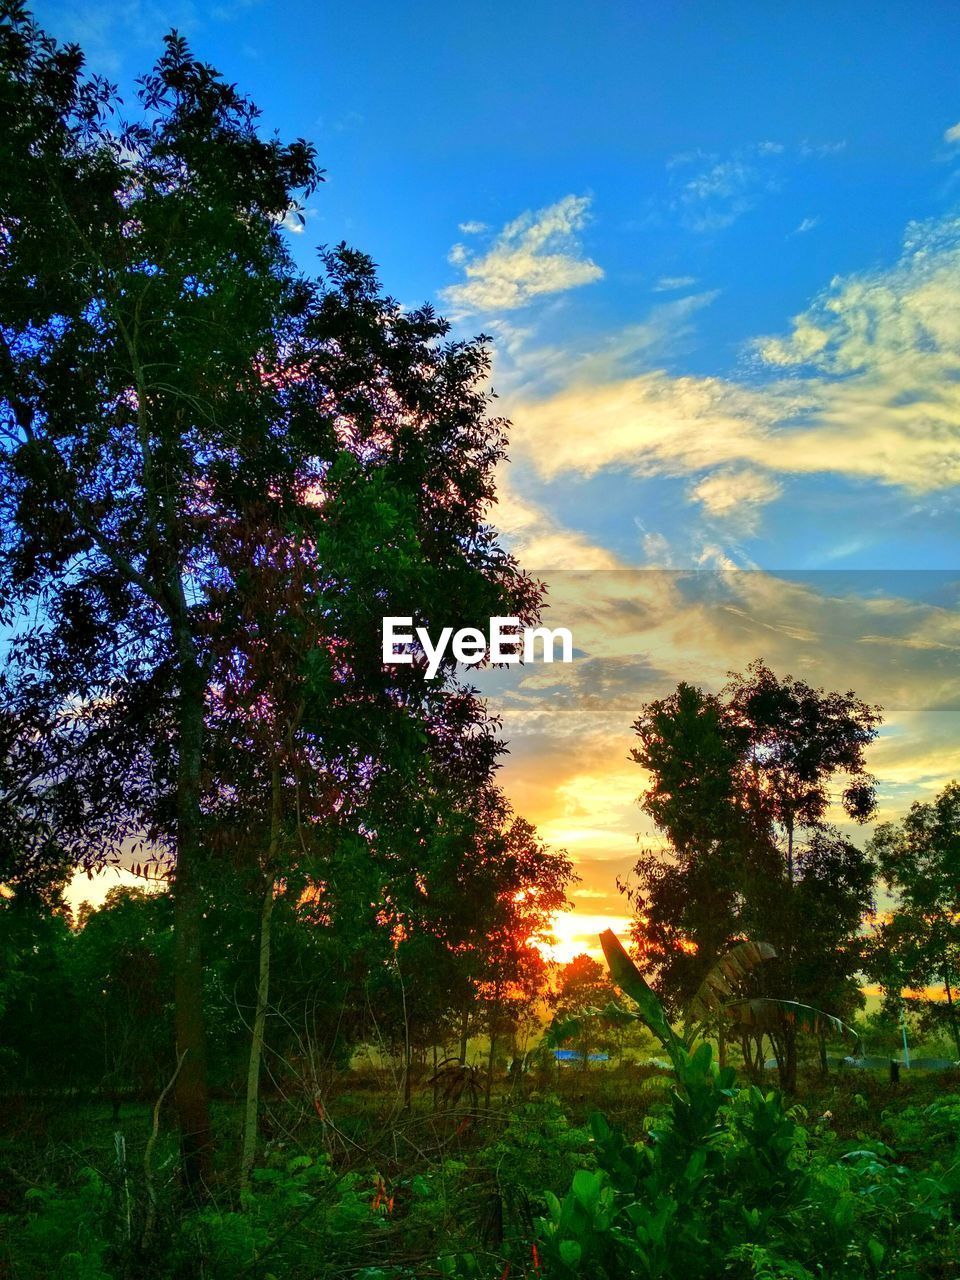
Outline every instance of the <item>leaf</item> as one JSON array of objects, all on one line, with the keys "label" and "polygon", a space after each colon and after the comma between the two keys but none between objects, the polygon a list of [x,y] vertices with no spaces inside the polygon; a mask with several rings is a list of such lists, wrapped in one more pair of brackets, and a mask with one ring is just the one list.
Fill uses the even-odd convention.
[{"label": "leaf", "polygon": [[629,1026],[639,1021],[636,1014],[626,1009],[617,1001],[611,999],[596,1015],[611,1026]]},{"label": "leaf", "polygon": [[549,1214],[553,1222],[558,1224],[562,1216],[562,1206],[557,1196],[551,1190],[544,1190],[543,1197]]},{"label": "leaf", "polygon": [[851,1026],[835,1016],[808,1005],[789,1000],[769,998],[753,998],[730,1002],[723,1006],[722,1013],[742,1027],[770,1032],[779,1030],[785,1025],[794,1027],[797,1031],[819,1036],[840,1038],[855,1045],[860,1043],[859,1033]]},{"label": "leaf", "polygon": [[567,1041],[580,1036],[584,1030],[584,1017],[571,1017],[558,1022],[553,1022],[548,1028],[544,1036],[543,1043],[548,1047],[556,1047]]},{"label": "leaf", "polygon": [[583,1035],[588,1029],[588,1023],[598,1021],[613,1027],[617,1027],[633,1025],[639,1020],[637,1015],[625,1009],[617,1002],[612,1000],[601,1009],[590,1007],[584,1009],[582,1014],[552,1022],[544,1035],[543,1044],[552,1048]]},{"label": "leaf", "polygon": [[690,1029],[707,1020],[722,1009],[724,998],[735,995],[739,984],[753,968],[767,960],[775,958],[777,953],[770,943],[747,940],[729,949],[711,968],[687,1007],[686,1016],[686,1026]]},{"label": "leaf", "polygon": [[561,1262],[567,1267],[572,1269],[578,1266],[582,1256],[582,1247],[577,1241],[570,1239],[560,1241],[558,1251]]},{"label": "leaf", "polygon": [[572,1189],[574,1196],[585,1209],[592,1212],[599,1201],[603,1183],[603,1176],[602,1172],[580,1169],[575,1172],[572,1183]]},{"label": "leaf", "polygon": [[661,1003],[628,955],[612,930],[607,929],[600,934],[601,945],[613,980],[637,1004],[640,1017],[673,1057],[683,1044],[671,1027]]}]

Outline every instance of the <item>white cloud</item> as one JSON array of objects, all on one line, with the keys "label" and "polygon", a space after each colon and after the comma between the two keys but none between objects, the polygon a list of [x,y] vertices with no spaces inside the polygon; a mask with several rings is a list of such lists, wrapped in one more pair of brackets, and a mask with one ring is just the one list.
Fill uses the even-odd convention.
[{"label": "white cloud", "polygon": [[671,213],[689,230],[700,233],[714,232],[726,228],[755,206],[765,192],[776,188],[779,183],[778,173],[785,148],[779,143],[763,142],[742,148],[727,156],[698,151],[674,156],[668,163],[675,191],[670,207]]},{"label": "white cloud", "polygon": [[568,195],[553,205],[538,211],[525,212],[502,229],[486,253],[475,255],[463,245],[454,246],[454,263],[463,267],[466,282],[449,286],[441,294],[460,314],[511,310],[524,306],[537,297],[562,292],[603,278],[603,269],[583,254],[578,235],[587,222],[591,197]]},{"label": "white cloud", "polygon": [[819,217],[804,217],[795,229],[793,234],[805,234],[818,226],[820,221]]},{"label": "white cloud", "polygon": [[517,494],[510,481],[510,467],[504,466],[498,477],[496,506],[491,513],[491,519],[505,536],[525,569],[535,572],[576,567],[580,570],[607,570],[625,567],[617,556],[580,533],[563,526],[540,505]]},{"label": "white cloud", "polygon": [[[822,159],[836,154],[844,148],[845,142],[815,143],[805,140],[798,145],[788,147],[776,141],[765,141],[742,147],[728,154],[694,151],[673,156],[668,162],[674,194],[668,206],[670,213],[685,229],[699,233],[710,233],[725,229],[751,210],[769,193],[780,189],[789,173],[788,165],[792,162]],[[816,220],[805,219],[804,230],[809,230]]]},{"label": "white cloud", "polygon": [[488,230],[488,225],[482,221],[470,220],[457,225],[460,232],[465,235],[476,235],[484,233]]},{"label": "white cloud", "polygon": [[661,276],[653,287],[653,292],[666,292],[684,289],[692,286],[697,283],[697,278],[693,276]]},{"label": "white cloud", "polygon": [[960,121],[946,130],[944,134],[944,140],[948,143],[955,143],[960,142]]},{"label": "white cloud", "polygon": [[[508,332],[503,352],[506,358],[497,369],[497,383],[500,390],[526,397],[538,396],[574,383],[593,385],[606,382],[641,362],[647,365],[668,355],[675,355],[695,332],[695,315],[715,300],[720,292],[715,290],[672,299],[652,307],[645,319],[624,328],[585,352],[566,346],[536,345],[529,330]],[[504,323],[498,319],[492,326],[500,339]]]},{"label": "white cloud", "polygon": [[805,159],[810,158],[820,159],[840,154],[846,149],[846,140],[838,140],[831,142],[825,142],[817,143],[805,138],[801,143],[799,149],[800,156]]},{"label": "white cloud", "polygon": [[755,367],[748,379],[673,376],[662,369],[591,377],[584,360],[570,362],[570,378],[552,396],[525,395],[507,407],[514,424],[512,444],[548,480],[566,472],[589,476],[607,466],[621,466],[641,475],[690,475],[718,468],[746,468],[771,475],[835,473],[927,494],[960,483],[960,280],[960,218],[910,226],[901,258],[889,268],[835,279],[785,334],[761,338],[751,344]]},{"label": "white cloud", "polygon": [[283,216],[275,219],[282,228],[294,234],[303,234],[304,227],[305,210],[298,204],[293,202],[288,207]]},{"label": "white cloud", "polygon": [[779,497],[783,486],[771,476],[747,469],[724,468],[713,472],[693,485],[688,492],[689,499],[701,504],[707,514],[715,519],[725,521],[742,534],[753,534],[757,529],[762,508]]}]

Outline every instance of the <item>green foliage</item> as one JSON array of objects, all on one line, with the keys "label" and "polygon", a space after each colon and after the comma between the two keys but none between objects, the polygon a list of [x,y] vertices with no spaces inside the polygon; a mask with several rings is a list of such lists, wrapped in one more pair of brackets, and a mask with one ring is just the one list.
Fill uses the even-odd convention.
[{"label": "green foliage", "polygon": [[960,972],[960,784],[951,782],[931,803],[915,802],[901,824],[886,823],[879,826],[870,844],[887,884],[897,895],[897,905],[890,919],[878,927],[869,955],[870,974],[883,985],[887,1010],[898,1014],[902,1008],[903,988],[943,988],[947,998],[942,1001],[931,992],[918,1001],[927,1024],[939,1022],[951,1033],[955,1055],[960,1058],[960,1026],[952,997]]},{"label": "green foliage", "polygon": [[[224,1209],[212,1204],[182,1219],[172,1251],[173,1264],[181,1256],[185,1264],[216,1280],[231,1280],[241,1271],[255,1265],[284,1274],[336,1275],[339,1262],[357,1250],[368,1253],[375,1248],[375,1237],[385,1231],[386,1217],[371,1210],[372,1191],[358,1174],[336,1175],[328,1157],[302,1155],[289,1158],[278,1157],[266,1166],[253,1170],[252,1185],[237,1209]],[[291,1230],[302,1223],[302,1231]]]},{"label": "green foliage", "polygon": [[601,933],[600,940],[613,979],[637,1004],[640,1018],[654,1034],[676,1063],[678,1053],[682,1047],[682,1042],[671,1027],[664,1008],[620,943],[613,931],[608,929]]},{"label": "green foliage", "polygon": [[590,1128],[570,1124],[557,1097],[548,1096],[543,1099],[520,1103],[511,1113],[507,1124],[494,1143],[481,1149],[478,1158],[479,1165],[490,1170],[509,1200],[516,1201],[518,1195],[536,1200],[548,1192],[562,1192],[573,1171],[593,1163]]},{"label": "green foliage", "polygon": [[[540,1221],[540,1237],[550,1276],[609,1280],[709,1279],[724,1274],[794,1280],[830,1275],[835,1280],[859,1280],[863,1277],[936,1277],[960,1263],[960,1237],[954,1215],[960,1188],[960,1163],[948,1163],[917,1173],[896,1162],[880,1142],[838,1152],[832,1132],[808,1134],[799,1108],[786,1109],[780,1093],[736,1088],[732,1069],[716,1070],[708,1044],[693,1051],[674,1046],[676,1081],[663,1114],[655,1118],[641,1141],[632,1141],[597,1114],[592,1120],[598,1169],[578,1171],[565,1198],[546,1195],[548,1212]],[[901,1122],[925,1127],[949,1118],[928,1112]]]},{"label": "green foliage", "polygon": [[[859,1000],[863,914],[872,907],[873,865],[871,859],[824,823],[832,790],[841,785],[841,805],[849,817],[861,823],[873,812],[875,783],[865,770],[865,749],[876,736],[880,713],[850,692],[825,692],[789,676],[780,678],[758,659],[716,695],[682,683],[670,697],[645,704],[634,726],[639,741],[632,754],[650,777],[641,805],[669,840],[674,856],[664,860],[659,850],[645,850],[636,864],[632,896],[639,914],[633,933],[673,1014],[691,1001],[719,957],[743,937],[763,937],[778,953],[754,975],[758,994],[774,994],[821,1006],[836,1015],[847,1015]],[[785,1088],[795,1085],[796,1057],[791,1027],[782,1025],[775,1046]]]},{"label": "green foliage", "polygon": [[33,1188],[26,1193],[27,1215],[22,1220],[9,1219],[7,1224],[11,1237],[15,1237],[16,1275],[24,1280],[109,1280],[115,1280],[115,1273],[109,1265],[112,1243],[109,1225],[112,1202],[111,1190],[97,1171],[91,1168],[83,1168],[77,1174],[71,1186],[64,1188]]}]

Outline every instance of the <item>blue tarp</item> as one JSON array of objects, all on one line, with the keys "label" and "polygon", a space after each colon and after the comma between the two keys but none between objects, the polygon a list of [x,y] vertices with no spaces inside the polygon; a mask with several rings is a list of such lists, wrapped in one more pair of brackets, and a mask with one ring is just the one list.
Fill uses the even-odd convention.
[{"label": "blue tarp", "polygon": [[[555,1055],[557,1062],[568,1062],[570,1061],[583,1062],[583,1054],[578,1051],[569,1049],[555,1049]],[[588,1062],[606,1062],[610,1059],[608,1053],[591,1053],[587,1055]]]}]

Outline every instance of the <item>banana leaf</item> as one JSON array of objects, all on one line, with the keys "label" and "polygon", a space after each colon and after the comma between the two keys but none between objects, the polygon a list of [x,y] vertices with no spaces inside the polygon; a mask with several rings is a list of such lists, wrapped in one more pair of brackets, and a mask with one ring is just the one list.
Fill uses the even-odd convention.
[{"label": "banana leaf", "polygon": [[742,1028],[774,1033],[785,1026],[791,1026],[800,1032],[830,1038],[839,1038],[856,1046],[860,1043],[859,1033],[851,1026],[835,1016],[808,1005],[789,1000],[769,998],[754,998],[729,1002],[722,1007],[722,1013]]},{"label": "banana leaf", "polygon": [[722,1010],[726,998],[736,994],[737,986],[757,964],[776,957],[776,950],[770,943],[747,940],[732,947],[710,969],[686,1010],[685,1038],[689,1040],[690,1032]]},{"label": "banana leaf", "polygon": [[640,1018],[669,1052],[671,1057],[684,1047],[682,1041],[672,1029],[659,999],[649,986],[612,931],[608,929],[600,933],[600,940],[612,979],[637,1005]]},{"label": "banana leaf", "polygon": [[618,1027],[633,1025],[639,1020],[637,1015],[624,1008],[618,1002],[611,1000],[607,1005],[600,1009],[593,1007],[587,1008],[579,1015],[552,1022],[545,1033],[543,1043],[549,1047],[555,1047],[580,1035],[586,1030],[589,1023],[598,1022],[605,1026]]}]

